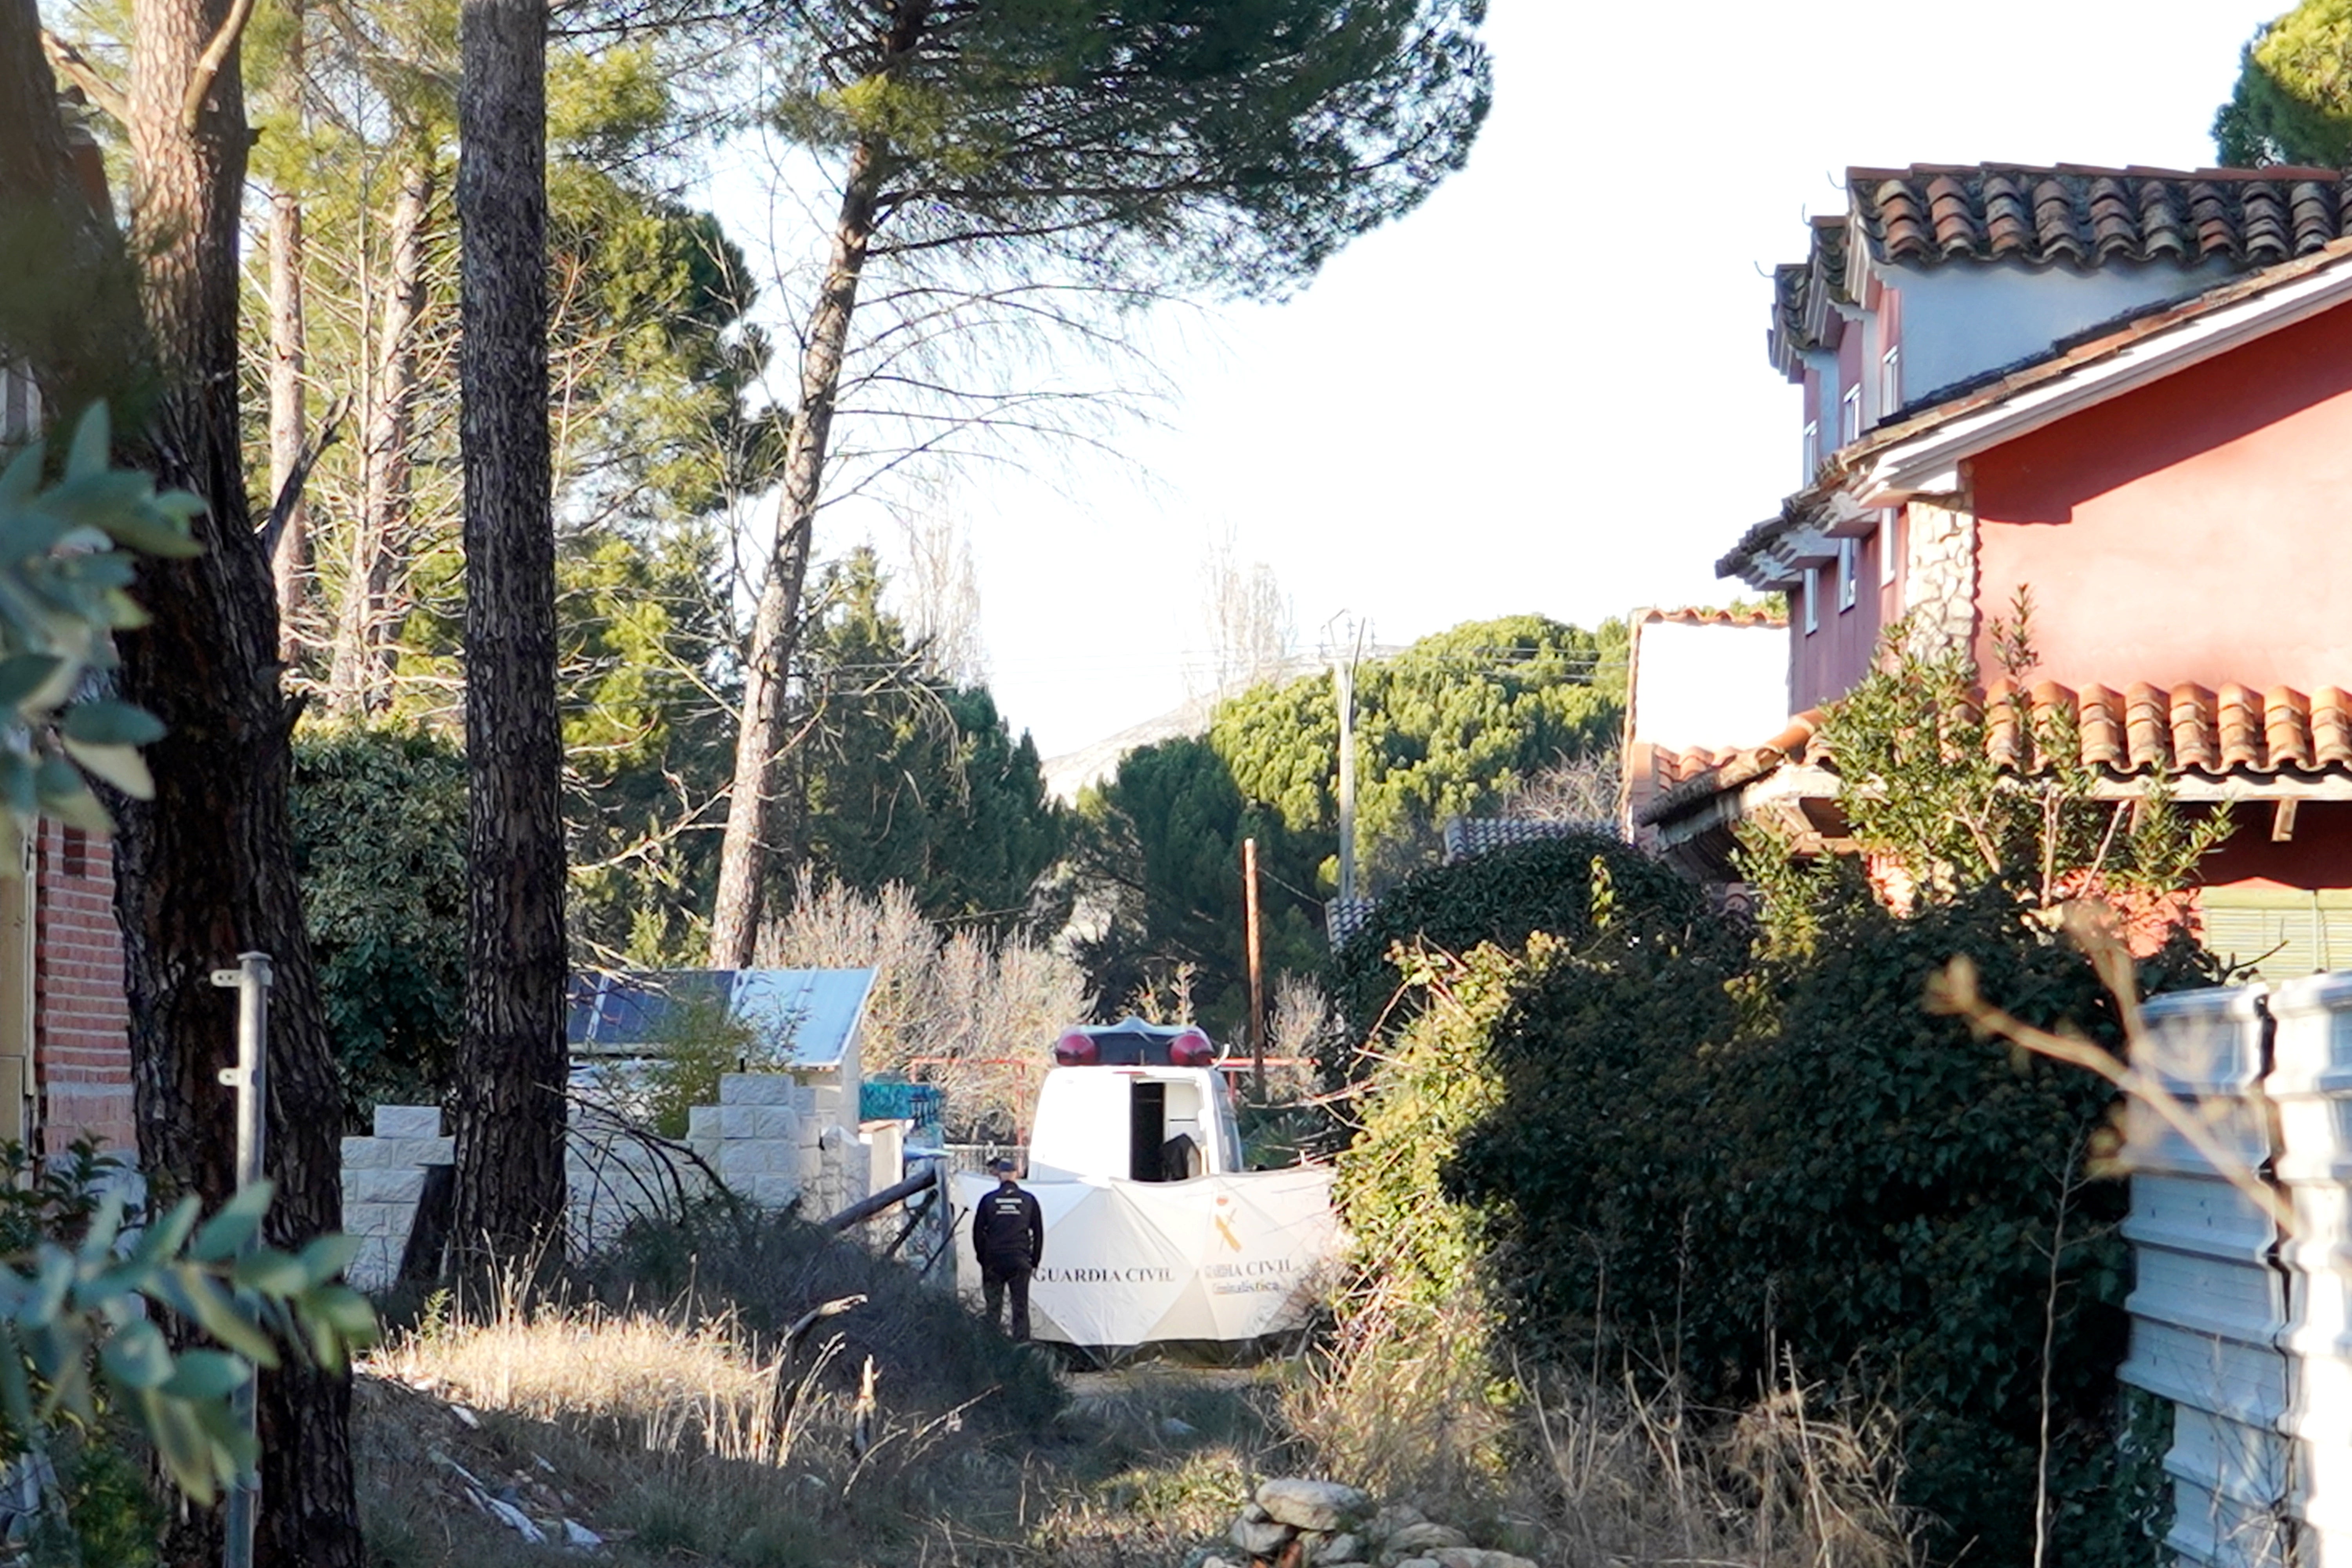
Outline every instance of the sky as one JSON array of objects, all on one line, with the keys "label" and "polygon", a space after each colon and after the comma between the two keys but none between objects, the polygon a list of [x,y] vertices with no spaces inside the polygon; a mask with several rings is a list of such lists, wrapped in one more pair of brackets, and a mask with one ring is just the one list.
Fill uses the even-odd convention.
[{"label": "sky", "polygon": [[[1764,360],[1771,265],[1803,256],[1807,214],[1841,210],[1846,166],[1994,161],[2200,167],[2213,162],[2209,124],[2233,81],[2241,45],[2289,0],[1901,0],[1798,8],[1721,0],[1601,5],[1590,0],[1491,0],[1496,103],[1468,164],[1403,220],[1360,238],[1284,303],[1217,307],[1162,339],[1156,356],[1173,396],[1156,420],[1114,430],[1119,458],[1051,453],[1052,479],[992,468],[962,475],[950,493],[976,559],[990,680],[1002,711],[1052,757],[1167,710],[1199,685],[1209,657],[1202,608],[1207,556],[1217,542],[1274,569],[1309,652],[1337,616],[1369,622],[1379,644],[1396,645],[1467,620],[1531,611],[1585,625],[1641,606],[1723,603],[1740,589],[1713,577],[1712,562],[1797,482],[1797,396]],[[871,537],[887,551],[888,526],[846,507],[821,518],[821,556]],[[769,225],[730,211],[740,194],[719,206],[737,233]]]}]

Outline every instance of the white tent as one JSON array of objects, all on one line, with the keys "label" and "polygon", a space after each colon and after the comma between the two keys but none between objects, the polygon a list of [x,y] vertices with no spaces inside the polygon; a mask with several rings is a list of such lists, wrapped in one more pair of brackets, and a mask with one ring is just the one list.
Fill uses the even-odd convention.
[{"label": "white tent", "polygon": [[[1098,1178],[1040,1182],[1026,1187],[1039,1201],[1045,1226],[1045,1258],[1030,1288],[1034,1338],[1099,1350],[1123,1350],[1162,1342],[1243,1342],[1303,1326],[1323,1289],[1337,1249],[1338,1229],[1330,1206],[1332,1172],[1326,1166],[1203,1177],[1166,1184]],[[995,1184],[990,1177],[960,1177],[956,1247],[960,1287],[977,1297],[982,1284],[969,1234],[971,1207]]]}]

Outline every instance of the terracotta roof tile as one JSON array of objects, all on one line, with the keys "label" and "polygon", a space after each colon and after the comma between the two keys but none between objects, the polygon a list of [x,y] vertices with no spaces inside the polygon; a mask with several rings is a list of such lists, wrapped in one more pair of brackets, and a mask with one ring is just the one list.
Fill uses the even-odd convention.
[{"label": "terracotta roof tile", "polygon": [[[2021,773],[2043,772],[2061,760],[2043,750],[2053,744],[2072,752],[2075,763],[2115,779],[2157,775],[2267,778],[2352,773],[2352,694],[2331,685],[2306,695],[2284,685],[2261,691],[2232,682],[2212,690],[2190,682],[2167,689],[2138,681],[2122,690],[2094,683],[2077,689],[2045,681],[2022,690],[2012,681],[1996,680],[1970,698],[1969,712],[1984,716],[1986,752],[2004,767]],[[1639,813],[1643,826],[1673,820],[1713,796],[1765,776],[1790,761],[1835,767],[1819,731],[1822,715],[1810,710],[1760,746],[1736,752],[1659,752],[1654,764],[1664,791]]]},{"label": "terracotta roof tile", "polygon": [[1752,606],[1737,610],[1718,608],[1648,608],[1635,612],[1632,618],[1637,624],[1714,625],[1745,626],[1786,626],[1787,616],[1784,609]]},{"label": "terracotta roof tile", "polygon": [[2067,165],[2043,167],[1915,165],[1906,170],[1851,169],[1848,177],[1850,212],[1879,259],[1919,264],[1967,259],[2018,258],[2033,263],[2184,260],[2213,256],[2259,265],[2309,252],[2352,233],[2343,176],[2335,171],[2284,167],[2257,170],[2095,169]]}]

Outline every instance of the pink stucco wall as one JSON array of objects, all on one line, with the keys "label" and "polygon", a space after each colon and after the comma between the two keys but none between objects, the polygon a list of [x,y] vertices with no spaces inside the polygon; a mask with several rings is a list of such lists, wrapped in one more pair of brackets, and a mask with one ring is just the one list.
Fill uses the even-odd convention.
[{"label": "pink stucco wall", "polygon": [[[1841,610],[1835,564],[1822,567],[1820,575],[1822,600],[1816,630],[1805,632],[1801,589],[1791,594],[1790,636],[1791,640],[1790,680],[1791,711],[1802,712],[1847,692],[1872,667],[1882,630],[1895,611],[1901,584],[1881,586],[1880,542],[1875,533],[1858,542],[1856,604]],[[1898,531],[1895,551],[1899,563],[1902,549]]]},{"label": "pink stucco wall", "polygon": [[2071,685],[2239,681],[2253,687],[2352,685],[2352,306],[2341,307],[1992,450],[1972,464],[1979,526],[1979,658],[1991,668],[1988,618],[2004,614],[2020,584],[2032,588],[2039,677]]}]

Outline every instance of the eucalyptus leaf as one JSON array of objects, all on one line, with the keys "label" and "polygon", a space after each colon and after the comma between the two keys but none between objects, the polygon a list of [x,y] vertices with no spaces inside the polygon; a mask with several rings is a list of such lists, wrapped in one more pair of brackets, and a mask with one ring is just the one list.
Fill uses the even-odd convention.
[{"label": "eucalyptus leaf", "polygon": [[111,835],[112,822],[79,773],[63,757],[44,758],[36,769],[36,788],[43,814],[86,832],[101,837]]},{"label": "eucalyptus leaf", "polygon": [[198,1349],[185,1352],[177,1356],[171,1376],[161,1387],[172,1397],[193,1402],[222,1401],[251,1379],[251,1370],[245,1361],[223,1352]]},{"label": "eucalyptus leaf", "polygon": [[357,1237],[332,1233],[317,1237],[305,1245],[299,1256],[311,1286],[321,1286],[341,1275],[359,1251],[361,1243]]},{"label": "eucalyptus leaf", "polygon": [[173,1374],[174,1360],[161,1331],[149,1319],[133,1320],[110,1337],[100,1350],[100,1363],[114,1381],[125,1387],[143,1389],[158,1388]]},{"label": "eucalyptus leaf", "polygon": [[230,1270],[230,1278],[236,1286],[282,1300],[299,1294],[310,1283],[309,1275],[299,1258],[272,1248],[261,1248],[238,1258]]},{"label": "eucalyptus leaf", "polygon": [[32,700],[50,685],[53,677],[68,666],[55,655],[44,653],[20,653],[0,660],[0,708],[16,709],[27,705],[46,706],[54,704],[33,704]]},{"label": "eucalyptus leaf", "polygon": [[65,714],[60,729],[67,738],[96,747],[135,747],[152,743],[165,735],[165,727],[154,716],[134,704],[112,700],[94,700],[77,704]]},{"label": "eucalyptus leaf", "polygon": [[152,799],[154,793],[152,775],[141,753],[131,746],[94,745],[67,737],[61,742],[66,752],[88,772],[135,799]]},{"label": "eucalyptus leaf", "polygon": [[190,1258],[199,1262],[218,1262],[227,1260],[257,1237],[274,1193],[274,1184],[265,1179],[241,1189],[204,1223],[187,1249]]},{"label": "eucalyptus leaf", "polygon": [[108,468],[111,444],[110,417],[106,405],[102,401],[91,403],[77,421],[67,455],[65,472],[68,480],[103,472]]},{"label": "eucalyptus leaf", "polygon": [[0,513],[21,504],[37,491],[46,458],[46,452],[42,443],[35,442],[19,448],[0,472]]}]

